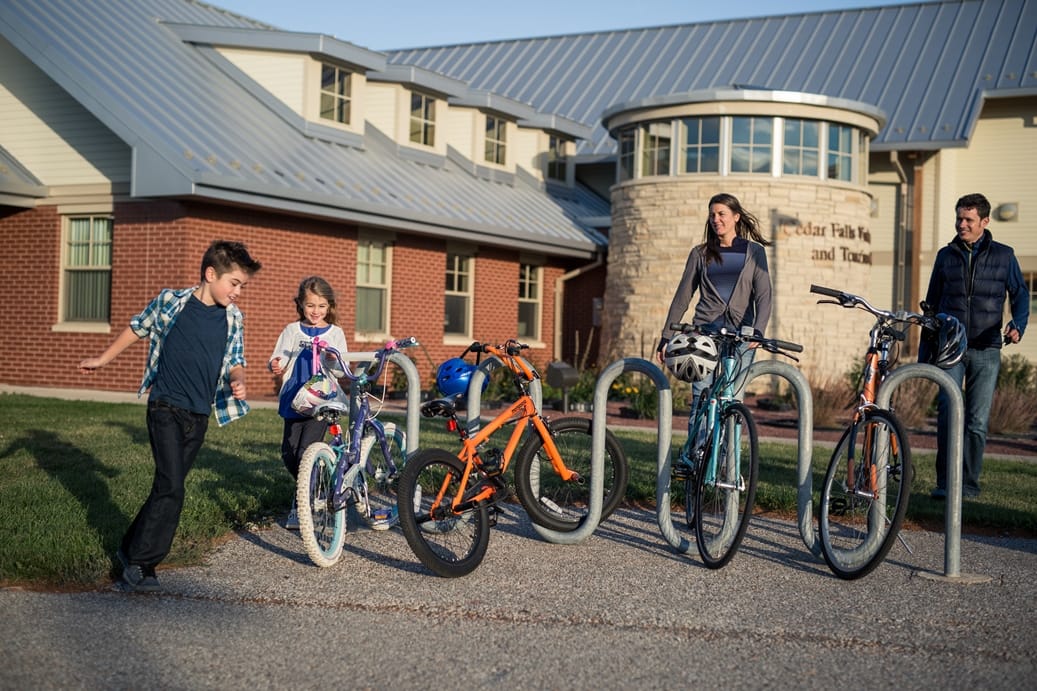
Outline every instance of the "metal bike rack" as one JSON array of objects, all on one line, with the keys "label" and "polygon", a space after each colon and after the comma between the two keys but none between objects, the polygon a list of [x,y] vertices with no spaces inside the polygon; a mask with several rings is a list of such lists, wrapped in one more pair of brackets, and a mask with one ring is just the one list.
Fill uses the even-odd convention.
[{"label": "metal bike rack", "polygon": [[[389,361],[401,367],[406,375],[408,383],[407,390],[406,429],[407,452],[408,456],[419,447],[420,412],[421,394],[421,380],[416,367],[410,358],[399,352],[394,352],[389,355]],[[341,353],[342,360],[349,362],[370,362],[376,359],[376,352],[369,352]],[[350,416],[352,419],[354,412],[351,404]],[[351,383],[351,393],[353,387],[356,383]]]},{"label": "metal bike rack", "polygon": [[[914,378],[926,379],[935,382],[949,398],[948,441],[947,456],[947,490],[945,520],[944,578],[972,582],[989,581],[988,577],[972,575],[964,577],[960,572],[960,552],[963,457],[964,409],[963,395],[960,387],[947,372],[931,364],[914,363],[898,368],[885,379],[877,397],[876,404],[880,407],[888,410],[894,390],[905,381]],[[926,572],[917,572],[924,577],[930,577]]]},{"label": "metal bike rack", "polygon": [[816,557],[821,557],[821,546],[815,530],[812,512],[812,488],[813,412],[812,391],[808,381],[801,371],[786,362],[775,360],[762,360],[751,363],[743,387],[757,377],[766,375],[779,376],[789,382],[796,395],[797,409],[799,413],[798,425],[797,504],[798,525],[801,537],[809,551]]},{"label": "metal bike rack", "polygon": [[[659,370],[646,361],[638,359],[626,359],[612,364],[603,370],[596,383],[593,403],[592,428],[590,506],[588,514],[579,528],[571,532],[554,531],[534,523],[533,528],[543,539],[556,544],[575,544],[585,539],[593,533],[600,521],[604,490],[603,479],[607,409],[607,396],[612,382],[625,371],[641,371],[653,377],[662,392],[665,386],[665,409],[670,411],[669,384]],[[468,389],[467,428],[470,434],[477,432],[480,426],[481,400],[482,383],[492,369],[502,365],[498,358],[491,356],[482,362],[472,376]],[[542,384],[537,378],[530,384],[530,393],[538,410],[542,410]],[[660,425],[660,439],[664,430]],[[660,410],[664,407],[661,399]],[[664,431],[669,434],[668,428]]]}]

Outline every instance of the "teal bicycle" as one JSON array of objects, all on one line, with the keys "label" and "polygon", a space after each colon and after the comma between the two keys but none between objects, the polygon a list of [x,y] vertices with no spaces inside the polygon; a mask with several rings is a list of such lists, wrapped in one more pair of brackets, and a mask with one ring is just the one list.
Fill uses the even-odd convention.
[{"label": "teal bicycle", "polygon": [[757,428],[751,412],[738,398],[751,360],[747,350],[756,347],[797,360],[791,353],[803,351],[800,344],[755,336],[751,327],[744,327],[739,333],[725,329],[711,330],[675,322],[669,328],[676,333],[665,347],[665,362],[673,374],[686,382],[710,381],[701,393],[689,418],[688,438],[682,446],[671,471],[671,480],[680,484],[684,490],[679,501],[688,529],[693,529],[699,554],[708,568],[719,569],[731,560],[744,537],[753,508],[758,478],[759,457]]}]

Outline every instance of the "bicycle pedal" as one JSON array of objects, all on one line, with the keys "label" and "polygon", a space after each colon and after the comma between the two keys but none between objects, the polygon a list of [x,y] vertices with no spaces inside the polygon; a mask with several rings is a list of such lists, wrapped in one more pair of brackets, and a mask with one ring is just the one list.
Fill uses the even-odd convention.
[{"label": "bicycle pedal", "polygon": [[497,525],[497,521],[499,510],[495,505],[490,505],[487,512],[488,522],[488,526],[492,528]]}]

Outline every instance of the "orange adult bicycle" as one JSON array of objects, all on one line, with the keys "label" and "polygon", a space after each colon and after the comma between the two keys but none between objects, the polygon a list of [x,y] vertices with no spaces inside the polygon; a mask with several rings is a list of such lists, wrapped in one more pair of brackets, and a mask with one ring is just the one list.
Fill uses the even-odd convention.
[{"label": "orange adult bicycle", "polygon": [[[459,396],[428,401],[421,408],[423,416],[448,418],[448,428],[459,433],[462,446],[458,453],[436,448],[421,449],[409,459],[398,481],[399,521],[408,543],[422,564],[441,577],[460,577],[473,571],[481,563],[488,546],[489,530],[495,523],[500,504],[511,496],[505,475],[514,456],[515,460],[514,482],[518,499],[533,522],[555,531],[572,532],[585,521],[590,502],[591,456],[591,420],[572,416],[550,421],[542,415],[530,393],[529,384],[540,376],[518,356],[527,346],[512,339],[501,345],[474,343],[465,351],[496,356],[512,375],[519,395],[516,400],[472,436],[458,420]],[[627,460],[616,437],[606,429],[603,468],[602,521],[617,507],[625,493],[628,475]],[[515,424],[503,450],[489,445],[492,436],[508,424]],[[531,431],[519,448],[525,430]]]},{"label": "orange adult bicycle", "polygon": [[893,411],[879,408],[876,404],[879,389],[896,362],[897,346],[906,337],[906,329],[914,324],[938,332],[942,322],[937,317],[905,311],[889,311],[876,308],[862,297],[838,290],[812,285],[810,291],[833,299],[818,302],[863,309],[876,317],[865,358],[859,399],[852,420],[840,439],[828,465],[822,489],[818,518],[820,542],[825,562],[838,577],[849,580],[865,576],[881,563],[897,538],[907,509],[913,475],[908,436]]}]

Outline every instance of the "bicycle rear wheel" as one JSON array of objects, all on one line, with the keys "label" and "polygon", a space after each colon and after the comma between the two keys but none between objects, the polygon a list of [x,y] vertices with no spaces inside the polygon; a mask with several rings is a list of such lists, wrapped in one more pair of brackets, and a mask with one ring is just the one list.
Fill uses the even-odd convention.
[{"label": "bicycle rear wheel", "polygon": [[[549,428],[558,451],[567,468],[576,472],[578,479],[567,482],[562,480],[555,471],[540,436],[535,434],[524,443],[516,457],[515,466],[516,495],[533,522],[546,528],[562,532],[571,532],[580,527],[589,512],[592,451],[591,419],[567,417],[550,422]],[[613,433],[606,429],[603,465],[603,495],[600,521],[604,521],[618,506],[624,497],[628,481],[628,463],[621,445]]]},{"label": "bicycle rear wheel", "polygon": [[331,502],[334,492],[334,474],[337,457],[333,449],[327,443],[320,442],[309,445],[301,458],[297,480],[296,499],[300,533],[307,554],[317,566],[326,567],[334,565],[341,557],[344,540],[346,517],[346,510],[332,511]]},{"label": "bicycle rear wheel", "polygon": [[363,438],[361,444],[361,461],[366,483],[368,514],[362,517],[367,526],[375,530],[387,530],[398,523],[397,492],[398,479],[406,461],[406,434],[390,421],[383,425],[389,455],[383,453],[376,434],[370,430]]},{"label": "bicycle rear wheel", "polygon": [[849,580],[863,577],[879,565],[888,553],[899,532],[908,504],[912,475],[912,468],[907,437],[900,422],[888,411],[876,409],[868,411],[845,431],[829,463],[822,490],[819,514],[819,534],[822,553],[827,564],[838,577]]},{"label": "bicycle rear wheel", "polygon": [[[733,558],[745,534],[753,508],[758,476],[758,441],[755,423],[748,409],[742,403],[731,403],[726,406],[699,468],[694,517],[697,548],[704,563],[711,569],[721,568]],[[717,460],[715,472],[711,472],[710,458],[715,447]]]},{"label": "bicycle rear wheel", "polygon": [[[451,500],[457,495],[465,466],[457,456],[445,450],[432,448],[418,451],[409,459],[399,479],[398,492],[398,507],[400,524],[407,542],[422,564],[440,576],[457,577],[471,573],[481,562],[487,550],[490,528],[486,501],[480,501],[471,509],[459,514],[453,513],[450,507]],[[441,505],[433,511],[433,505],[437,497],[442,497]]]}]

